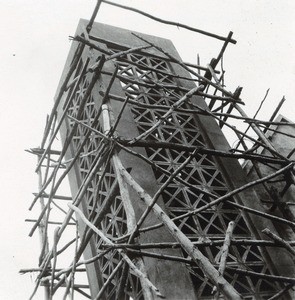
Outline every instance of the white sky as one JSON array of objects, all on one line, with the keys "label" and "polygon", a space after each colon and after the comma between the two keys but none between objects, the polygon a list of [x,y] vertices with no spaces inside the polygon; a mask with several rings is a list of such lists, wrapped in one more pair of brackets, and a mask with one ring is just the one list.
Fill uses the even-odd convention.
[{"label": "white sky", "polygon": [[[39,146],[44,128],[46,114],[50,112],[53,102],[53,98],[70,46],[68,36],[74,34],[79,18],[89,18],[97,1],[83,0],[0,0],[0,82],[1,90],[0,131],[2,143],[0,159],[1,171],[0,175],[1,191],[1,218],[0,235],[1,239],[0,262],[0,300],[27,299],[33,287],[30,275],[18,275],[18,269],[36,267],[39,248],[38,238],[32,239],[27,237],[32,224],[25,224],[24,219],[30,217],[28,207],[32,200],[32,192],[37,192],[37,177],[34,173],[36,158],[25,152],[24,149]],[[268,99],[260,118],[268,119],[283,95],[288,99],[280,113],[295,121],[294,89],[295,75],[295,1],[270,1],[210,0],[205,1],[189,0],[180,1],[172,0],[124,1],[119,2],[133,6],[165,19],[172,20],[226,36],[231,29],[234,33],[234,38],[238,40],[237,45],[229,45],[225,57],[226,81],[229,90],[234,91],[237,86],[243,86],[242,98],[246,104],[245,110],[252,116],[263,97],[267,88],[271,88]],[[212,57],[217,55],[223,42],[152,21],[136,14],[102,4],[96,21],[172,39],[184,60],[196,63],[197,52],[201,55],[201,64],[206,65]]]}]

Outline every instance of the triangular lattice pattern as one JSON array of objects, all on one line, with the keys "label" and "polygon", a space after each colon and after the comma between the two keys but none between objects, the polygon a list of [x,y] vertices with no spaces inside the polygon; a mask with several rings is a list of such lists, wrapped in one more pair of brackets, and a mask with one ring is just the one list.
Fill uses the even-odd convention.
[{"label": "triangular lattice pattern", "polygon": [[[72,145],[76,151],[84,143],[82,152],[78,160],[78,164],[81,182],[86,178],[97,157],[98,149],[100,148],[101,138],[96,134],[90,131],[84,126],[80,124],[74,128],[75,124],[74,120],[68,119],[70,129],[74,129],[74,135],[72,141]],[[101,171],[96,174],[88,186],[85,195],[85,204],[87,202],[89,219],[92,215],[91,221],[95,222],[95,218],[111,190],[116,183],[114,171],[110,163],[101,167]],[[101,221],[97,226],[109,239],[113,240],[127,233],[127,225],[126,214],[119,193],[112,199],[112,203]],[[100,258],[99,261],[103,282],[105,283],[122,258],[117,250],[112,250]],[[95,118],[98,112],[93,96],[89,96],[85,103],[84,108],[81,112],[79,120],[97,130],[101,129],[99,124],[93,124]],[[69,115],[76,118],[81,107],[85,91],[89,85],[89,78],[86,76],[81,82],[73,98],[68,110]],[[141,287],[139,279],[130,272],[125,289],[124,299],[143,299]],[[107,286],[104,292],[106,299],[116,299],[118,287],[122,270],[119,270]],[[102,240],[96,235],[97,255],[103,251]],[[100,174],[104,171],[104,175],[99,189]]]},{"label": "triangular lattice pattern", "polygon": [[[163,106],[170,106],[184,94],[178,86],[177,80],[173,76],[168,62],[158,58],[136,54],[129,54],[118,59],[120,79],[125,94],[133,100],[149,106],[149,108],[133,105],[132,110],[133,116],[140,134],[145,132],[157,122],[166,111]],[[169,184],[162,194],[166,208],[170,217],[174,218],[207,204],[211,199],[199,189],[221,196],[227,193],[228,189],[214,160],[210,155],[197,154],[178,175],[180,180]],[[189,216],[176,221],[176,225],[193,241],[204,239],[210,240],[223,239],[229,222],[233,220],[236,224],[234,232],[234,238],[252,239],[252,235],[248,228],[240,211],[226,203],[221,203],[197,215]],[[185,145],[206,146],[193,114],[180,111],[190,107],[185,102],[179,109],[175,111],[144,139],[162,141]],[[273,282],[248,276],[237,274],[231,271],[226,271],[225,276],[246,299],[265,299],[276,293],[278,286]],[[259,249],[255,246],[244,246],[238,247],[232,246],[228,265],[235,268],[270,273],[262,257]],[[146,148],[147,156],[159,167],[171,173],[177,169],[190,154],[169,149],[150,147]],[[192,279],[197,289],[198,298],[211,299],[213,286],[198,268],[190,268]],[[219,262],[221,246],[210,246],[201,248],[202,251],[215,266]],[[169,176],[155,167],[154,173],[158,182],[162,184]],[[190,183],[189,187],[182,182]],[[200,188],[194,190],[193,186]]]}]

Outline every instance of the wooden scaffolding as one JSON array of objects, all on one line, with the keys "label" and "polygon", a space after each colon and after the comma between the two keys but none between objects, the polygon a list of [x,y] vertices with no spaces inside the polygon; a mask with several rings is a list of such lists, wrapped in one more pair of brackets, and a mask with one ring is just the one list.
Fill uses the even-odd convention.
[{"label": "wooden scaffolding", "polygon": [[[30,207],[32,210],[40,202],[41,212],[37,220],[29,220],[34,223],[30,236],[39,228],[42,244],[38,268],[24,270],[20,272],[39,272],[31,299],[40,285],[45,286],[45,296],[51,300],[62,288],[64,297],[77,295],[92,299],[293,299],[294,295],[294,206],[294,148],[291,141],[294,136],[294,123],[284,119],[274,120],[279,108],[268,122],[248,117],[242,108],[241,87],[232,93],[226,90],[223,80],[222,57],[228,43],[235,43],[230,32],[227,38],[157,18],[137,10],[121,6],[161,22],[183,27],[224,41],[221,51],[206,67],[182,62],[172,43],[168,40],[93,22],[101,2],[113,5],[110,1],[99,1],[90,21],[80,20],[57,92],[53,109],[48,119],[40,147],[28,150],[38,157],[39,188]],[[234,132],[238,139],[236,147],[230,147],[222,131],[226,128]],[[62,194],[64,180],[69,177],[71,196]],[[242,121],[258,136],[254,138],[247,131],[238,128]],[[54,148],[60,132],[62,144],[60,151]],[[289,148],[279,149],[281,137]]]}]

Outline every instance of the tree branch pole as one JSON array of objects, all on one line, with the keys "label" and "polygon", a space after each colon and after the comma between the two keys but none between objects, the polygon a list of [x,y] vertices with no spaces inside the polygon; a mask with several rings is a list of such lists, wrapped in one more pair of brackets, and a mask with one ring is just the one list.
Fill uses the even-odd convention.
[{"label": "tree branch pole", "polygon": [[54,279],[54,275],[56,266],[57,258],[57,251],[58,235],[59,227],[56,227],[54,231],[53,245],[52,250],[53,259],[52,268],[52,273],[50,285],[50,297],[49,299],[51,300],[53,296]]},{"label": "tree branch pole", "polygon": [[[117,243],[113,246],[103,245],[103,248],[109,249],[110,248],[115,249],[119,248],[128,249],[134,249],[138,250],[145,249],[150,249],[173,248],[179,248],[181,247],[180,243],[176,242],[164,242],[162,243],[150,243],[138,244],[120,243],[122,244]],[[274,247],[283,247],[275,241],[265,240],[257,240],[243,239],[239,239],[231,238],[231,245],[246,245]],[[221,240],[198,241],[192,243],[198,247],[201,246],[207,247],[210,246],[221,246],[224,244],[224,240],[219,239]],[[289,241],[291,242],[285,241],[291,246],[295,247],[295,241]]]},{"label": "tree branch pole", "polygon": [[75,249],[74,260],[73,258],[72,269],[70,275],[70,277],[66,285],[66,288],[64,294],[63,300],[66,300],[67,297],[70,292],[71,300],[74,300],[74,290],[75,282],[74,284],[75,279],[76,269],[76,265],[78,260],[77,256],[78,246],[79,233],[78,232],[78,226],[76,226],[76,236]]},{"label": "tree branch pole", "polygon": [[[246,189],[261,183],[277,176],[285,172],[294,166],[295,163],[290,163],[290,164],[283,168],[269,175],[257,180],[253,181],[234,190],[221,197],[220,197],[205,205],[197,209],[191,211],[179,216],[172,219],[173,222],[180,220],[189,216],[197,214],[211,207],[216,205],[241,192]],[[259,211],[252,209],[246,207],[233,202],[230,204],[246,210],[250,211],[254,213],[260,214],[265,217],[267,217],[276,221],[287,224],[294,227],[295,223],[289,221],[269,214],[259,212]],[[163,222],[149,227],[149,228],[144,229],[146,230],[144,231],[151,230],[164,226]]]},{"label": "tree branch pole", "polygon": [[[112,157],[112,160],[116,175],[119,185],[120,193],[126,215],[127,221],[127,227],[129,232],[133,231],[134,228],[136,228],[136,222],[135,213],[131,202],[131,198],[129,192],[128,187],[126,183],[123,179],[120,173],[119,168],[121,161],[115,149],[115,152]],[[124,104],[116,120],[116,123],[111,126],[111,118],[110,114],[112,113],[108,105],[103,103],[102,107],[103,129],[105,135],[112,135],[116,125],[119,121],[122,115],[124,108]],[[140,280],[143,289],[143,293],[146,299],[153,299],[153,295],[150,290],[150,287],[141,275]],[[140,272],[147,278],[147,275],[144,264],[141,257],[134,258],[136,264],[139,268]],[[119,299],[124,296],[119,294],[123,291],[123,287],[125,286],[125,281],[121,280],[118,289],[117,297]],[[125,265],[123,269],[125,270]]]},{"label": "tree branch pole", "polygon": [[[70,106],[72,102],[71,100],[74,94],[76,93],[79,86],[85,74],[89,61],[90,60],[86,60],[81,71],[79,76],[75,78],[72,82],[67,85],[66,90],[66,92],[69,88],[69,84],[71,87],[74,83],[74,86],[71,91],[67,93],[64,103],[63,107],[62,105],[63,111],[57,123],[52,129],[53,132],[45,148],[42,153],[43,154],[42,159],[43,160],[44,160],[46,153],[50,153],[52,152],[51,147],[57,136],[60,128],[64,119],[65,119],[68,109]],[[101,57],[100,61],[102,62],[104,59],[104,57]],[[55,116],[57,115],[57,111],[55,111]],[[40,165],[43,162],[41,161]],[[60,151],[59,156],[61,153]],[[45,146],[44,144],[43,147]]]},{"label": "tree branch pole", "polygon": [[[86,141],[86,137],[83,142],[77,150],[77,151],[74,157],[70,163],[67,167],[67,168],[59,178],[52,192],[51,191],[51,195],[54,195],[56,191],[57,191],[63,180],[69,172],[74,165],[76,161],[79,157],[80,153],[83,149],[83,146]],[[40,221],[45,213],[47,208],[49,204],[49,200],[41,212],[37,222],[35,224],[31,230],[29,234],[29,236],[32,236]],[[34,204],[37,200],[40,194],[41,195],[44,191],[46,186],[46,184],[35,198],[30,208],[32,208]],[[103,155],[102,153],[103,153],[105,145],[102,145],[101,150],[101,155]],[[48,179],[48,185],[52,179],[54,175],[54,172],[51,177],[49,181]],[[60,156],[59,163],[60,165],[62,156]],[[59,164],[55,167],[58,168]],[[73,216],[69,217],[72,218],[72,217]]]},{"label": "tree branch pole", "polygon": [[[282,159],[286,159],[284,160],[288,161],[283,155],[279,154],[272,144],[266,137],[264,134],[255,123],[250,123],[250,125],[254,131],[265,145],[267,145],[272,154],[273,154],[281,158]],[[235,104],[235,107],[239,112],[242,116],[247,117],[247,116],[243,109],[237,104]]]},{"label": "tree branch pole", "polygon": [[[160,171],[164,174],[168,176],[171,176],[172,173],[161,167],[143,155],[128,148],[122,145],[121,142],[116,142],[116,145],[121,149],[132,155],[137,157],[141,159],[151,166]],[[217,195],[210,192],[206,190],[205,189],[192,184],[184,180],[179,177],[174,177],[174,181],[177,182],[179,182],[189,187],[195,191],[197,191],[210,197],[217,198]]]},{"label": "tree branch pole", "polygon": [[263,231],[262,229],[262,233],[266,234],[266,235],[279,244],[283,247],[294,256],[294,260],[295,258],[295,251],[293,247],[286,241],[273,233],[267,228],[266,227]]},{"label": "tree branch pole", "polygon": [[94,299],[97,300],[101,299],[105,290],[107,287],[111,282],[115,276],[122,266],[124,262],[125,261],[121,260],[114,269],[110,275],[109,275],[104,284],[100,289],[98,293],[95,297]]},{"label": "tree branch pole", "polygon": [[[126,44],[122,44],[117,42],[111,41],[107,39],[103,38],[100,35],[99,37],[95,36],[92,34],[90,37],[91,39],[98,40],[105,44],[107,44],[111,43],[117,46],[117,48],[123,48],[121,49],[127,48]],[[199,70],[207,71],[209,69],[205,67],[200,65],[198,61],[198,64],[194,64],[189,62],[184,62],[186,65],[192,68],[195,68]],[[155,54],[152,54],[156,57],[154,58],[162,58]],[[220,74],[220,71],[216,70],[215,71],[216,74]],[[95,46],[97,45],[95,44],[94,44]],[[109,50],[104,50],[107,51]],[[166,58],[165,60],[167,60]]]},{"label": "tree branch pole", "polygon": [[[277,114],[282,106],[286,99],[285,100],[285,96],[283,96],[283,97],[280,101],[272,115],[269,120],[270,123],[274,120]],[[264,128],[263,133],[266,133],[267,131],[267,129],[265,129]]]},{"label": "tree branch pole", "polygon": [[[45,225],[44,223],[46,220],[45,216],[44,218],[43,216],[39,226],[39,231],[41,248],[41,252],[39,256],[39,265],[40,267],[41,263],[49,251],[49,246],[47,233],[45,229]],[[38,176],[38,180],[39,190],[43,189],[42,188],[42,171],[39,169],[37,172]],[[50,290],[51,289],[47,286],[48,287],[44,287],[44,295],[45,299],[43,300],[49,300]],[[43,197],[40,197],[40,205],[42,211],[45,208],[44,199]]]},{"label": "tree branch pole", "polygon": [[79,46],[81,47],[77,47],[72,63],[64,81],[59,90],[58,93],[57,97],[55,98],[54,105],[53,107],[47,123],[47,127],[43,136],[40,149],[41,148],[43,148],[45,144],[48,135],[50,131],[50,127],[56,113],[56,110],[59,104],[66,87],[73,73],[76,68],[81,55],[84,49],[84,45]]},{"label": "tree branch pole", "polygon": [[275,222],[277,222],[288,225],[289,226],[293,229],[295,229],[295,223],[286,219],[278,217],[277,216],[266,213],[253,209],[247,207],[231,201],[226,202],[242,210],[258,215],[271,220]]},{"label": "tree branch pole", "polygon": [[270,298],[266,300],[274,300],[281,299],[281,296],[294,286],[295,283],[291,283],[286,286],[276,294]]},{"label": "tree branch pole", "polygon": [[[252,122],[258,124],[261,128],[266,129],[266,130],[271,132],[281,134],[279,135],[290,137],[294,139],[295,137],[295,135],[289,134],[279,130],[274,129],[269,127],[269,125],[274,125],[276,124],[273,124],[277,122],[271,122],[270,124],[266,124],[266,125],[262,123],[258,122],[254,122],[256,121]],[[288,124],[283,124],[281,123],[276,125],[285,125],[289,126],[292,125],[294,126],[295,125],[290,123]]]},{"label": "tree branch pole", "polygon": [[265,274],[251,271],[248,270],[238,269],[230,267],[226,267],[226,269],[232,271],[236,273],[245,275],[246,276],[252,276],[258,278],[262,278],[268,280],[280,282],[289,283],[295,284],[295,278],[291,277],[280,276],[272,275]]},{"label": "tree branch pole", "polygon": [[141,226],[157,201],[160,196],[167,187],[176,176],[180,173],[183,168],[185,168],[188,163],[191,162],[192,158],[193,158],[193,154],[191,154],[177,169],[173,172],[165,182],[159,189],[153,197],[152,202],[148,205],[146,209],[141,216],[134,229],[128,241],[131,244],[138,231]]},{"label": "tree branch pole", "polygon": [[[137,276],[142,280],[146,282],[146,283],[153,291],[157,296],[163,298],[163,297],[159,291],[149,280],[134,264],[131,260],[126,254],[125,252],[120,249],[118,249],[119,253],[121,254],[123,259],[127,262],[131,270],[133,270],[135,275]],[[106,237],[102,231],[101,231],[90,222],[88,220],[79,208],[74,205],[70,203],[68,203],[69,208],[73,211],[74,211],[81,217],[82,221],[96,233],[101,238],[103,242],[110,245],[114,245],[112,241]]]},{"label": "tree branch pole", "polygon": [[[272,149],[274,149],[273,147],[269,147],[269,141],[267,144],[263,141],[258,140],[247,135],[247,138],[251,140],[255,143],[260,145],[271,152],[274,156],[277,156],[288,163],[289,161],[288,159],[281,155],[275,150]],[[212,117],[231,129],[236,133],[237,132],[245,136],[246,136],[243,132],[237,129],[236,127],[229,124],[221,119],[216,117],[214,114],[215,113],[209,113],[211,112],[207,111]],[[202,110],[200,107],[194,104],[190,104],[195,107],[196,107],[201,110]],[[241,106],[235,106],[235,108],[238,107],[242,110],[240,107]],[[259,131],[259,128],[254,124],[258,129]]]},{"label": "tree branch pole", "polygon": [[196,87],[192,89],[176,102],[172,105],[171,106],[167,112],[150,128],[146,131],[133,139],[131,143],[131,144],[145,137],[155,130],[167,117],[171,115],[173,111],[198,92],[198,90],[202,88],[202,86],[198,87]]},{"label": "tree branch pole", "polygon": [[[177,28],[182,28],[195,32],[208,36],[218,39],[218,40],[227,41],[228,38],[217,35],[203,30],[194,28],[187,25],[171,21],[165,20],[158,18],[140,10],[136,9],[132,7],[125,6],[120,4],[105,0],[102,1],[105,3],[115,6],[138,13],[144,16],[164,24],[173,25],[179,27]],[[234,39],[230,39],[229,42],[236,44],[236,42]]]},{"label": "tree branch pole", "polygon": [[[31,268],[29,269],[22,269],[18,272],[22,275],[26,273],[37,272],[43,271],[42,270],[42,268]],[[77,271],[75,272],[84,272],[87,270],[84,268],[80,268],[75,270]],[[64,269],[56,268],[55,267],[55,271],[58,272],[62,271]],[[50,271],[53,269],[49,268],[47,270],[48,272],[52,272]],[[47,277],[48,280],[51,277]]]},{"label": "tree branch pole", "polygon": [[[113,60],[121,57],[131,53],[138,52],[138,51],[150,48],[152,47],[150,45],[146,45],[144,46],[136,47],[128,49],[124,51],[118,52],[112,54],[108,57],[106,57],[106,61]],[[88,71],[92,72],[98,67],[99,63],[96,63],[88,69],[90,70]],[[101,51],[105,51],[102,49],[98,50]],[[81,42],[81,39],[80,40]]]},{"label": "tree branch pole", "polygon": [[[180,230],[159,206],[158,204],[154,204],[152,208],[154,213],[163,223],[171,234],[182,246],[182,247],[187,253],[202,270],[211,281],[220,288],[220,291],[229,299],[242,299],[239,293],[234,289],[232,285],[227,282],[218,272],[210,262],[192,243]],[[143,190],[141,186],[135,181],[121,164],[120,169],[121,174],[126,182],[130,185],[139,196],[142,201],[148,206],[152,204],[153,200],[151,196]]]},{"label": "tree branch pole", "polygon": [[[115,180],[112,186],[108,196],[103,203],[99,211],[95,217],[94,221],[94,225],[97,226],[101,221],[104,216],[108,211],[112,203],[112,201],[119,191],[118,185],[118,181],[116,180]],[[88,227],[86,227],[86,228],[83,235],[82,235],[80,244],[78,250],[77,249],[76,260],[78,261],[82,255],[93,233],[93,231]],[[106,166],[103,171],[101,175],[101,176],[97,185],[99,187],[104,177],[104,174],[106,170]],[[105,161],[105,165],[108,165],[109,161],[111,157],[111,151]],[[88,218],[92,219],[95,213],[95,210],[93,210]],[[70,271],[67,271],[64,278],[69,275]],[[94,206],[98,205],[95,201]],[[72,266],[74,264],[75,260],[72,262]],[[61,279],[61,284],[62,282],[65,279]],[[92,262],[91,259],[88,261]],[[96,259],[92,260],[95,261]],[[97,259],[99,258],[98,256]]]},{"label": "tree branch pole", "polygon": [[[102,154],[102,156],[93,162],[93,164],[91,167],[89,172],[82,183],[80,188],[77,193],[73,201],[73,204],[78,206],[81,202],[86,191],[93,177],[101,166],[106,156]],[[66,228],[72,216],[73,212],[73,210],[69,210],[62,224],[59,229],[58,234],[58,241]],[[52,257],[52,249],[48,254],[43,264],[43,268],[47,268],[50,261]],[[43,272],[39,275],[39,279],[43,276]]]},{"label": "tree branch pole", "polygon": [[[285,172],[294,166],[295,163],[290,163],[290,164],[273,173],[262,178],[257,180],[255,180],[240,187],[236,189],[231,191],[225,195],[216,199],[209,203],[199,208],[187,213],[175,218],[173,218],[173,221],[195,214],[196,214],[222,202],[235,195],[243,191],[244,190],[261,183],[277,176]],[[285,221],[284,219],[281,220]]]},{"label": "tree branch pole", "polygon": [[[48,234],[48,229],[49,221],[51,210],[52,197],[51,197],[54,193],[53,194],[56,179],[57,175],[58,168],[54,169],[54,175],[52,179],[52,184],[49,198],[48,199],[47,203],[45,207],[47,211],[47,214],[45,218],[45,228],[44,233],[45,231],[45,236],[49,235]],[[45,253],[48,253],[48,249],[46,249],[46,245],[44,244],[41,251],[40,258],[43,257],[44,252]],[[45,258],[46,256],[46,255],[44,256]]]},{"label": "tree branch pole", "polygon": [[[55,193],[64,178],[70,170],[79,156],[80,151],[82,151],[84,145],[91,131],[89,131],[89,132],[85,137],[77,152],[69,165],[66,170],[63,174],[59,179],[58,183],[57,183],[53,194]],[[90,85],[87,90],[83,98],[82,103],[85,103],[90,92],[91,92],[93,85],[93,84],[97,81],[93,79],[100,75],[100,71],[104,62],[104,58],[103,56],[100,60],[101,64],[97,70],[92,80]],[[72,128],[71,132],[67,138],[67,140],[60,155],[59,162],[57,167],[61,164],[61,160],[70,142],[70,140],[73,134],[75,126]],[[46,185],[48,185],[52,179],[53,173],[51,177],[50,179],[49,177],[47,184],[44,185],[42,189],[36,197],[30,207],[31,210],[38,198],[44,191],[46,187]],[[104,100],[107,96],[116,74],[114,74],[106,91],[105,95],[103,98]],[[40,221],[42,217],[45,212],[45,208],[41,214],[33,229],[31,230],[30,235],[32,235],[36,227]],[[98,113],[93,122],[93,123],[97,122],[99,115]],[[63,113],[63,117],[65,117],[67,112],[67,108]],[[78,114],[78,118],[81,111],[80,107]],[[59,127],[62,121],[63,120],[60,120],[59,125]],[[44,151],[43,156],[46,152]],[[37,168],[38,170],[38,165]]]},{"label": "tree branch pole", "polygon": [[[253,117],[254,120],[255,118],[259,112],[268,95],[270,89],[267,89],[266,93],[258,108]],[[248,126],[245,131],[245,135],[247,133],[251,126],[252,125],[248,125]],[[241,140],[240,140],[237,145],[236,148],[238,148],[240,144]],[[242,139],[244,137],[243,133],[242,135]],[[243,117],[245,117],[244,115]]]},{"label": "tree branch pole", "polygon": [[190,73],[202,80],[209,85],[213,86],[214,87],[218,90],[222,92],[226,95],[230,97],[232,97],[233,101],[235,100],[234,95],[218,85],[213,82],[209,80],[205,77],[200,75],[192,70],[188,67],[181,61],[159,47],[145,39],[134,33],[131,33],[135,36],[141,40],[147,43],[164,54],[175,63],[179,64],[182,67]]},{"label": "tree branch pole", "polygon": [[96,17],[101,4],[102,0],[97,0],[97,3],[94,10],[92,15],[86,28],[86,29],[88,33],[90,32]]},{"label": "tree branch pole", "polygon": [[[105,57],[106,56],[102,55],[99,61],[99,66],[96,70],[86,91],[81,102],[79,110],[76,118],[79,119],[86,103],[95,84],[96,83],[101,71],[105,61]],[[68,107],[66,107],[59,122],[55,131],[55,135],[51,138],[50,142],[43,154],[36,168],[36,171],[40,168],[41,164],[47,153],[47,152],[54,140],[54,136],[57,134],[60,127],[63,121],[66,116]],[[70,141],[73,136],[76,126],[74,126],[68,136],[68,141]],[[63,156],[68,146],[66,142],[63,148],[62,152]],[[56,113],[58,105],[55,108],[55,113]]]},{"label": "tree branch pole", "polygon": [[[78,266],[84,265],[92,263],[107,254],[112,249],[108,249],[101,252],[101,253],[89,259],[80,261],[76,263],[76,273],[77,271],[78,273],[79,269],[77,269]],[[55,278],[59,278],[62,275],[71,272],[73,266],[72,263],[69,267],[62,269],[56,269]],[[47,281],[52,277],[50,276],[45,276],[47,277],[42,277],[41,282],[45,282]],[[41,268],[39,268],[35,271],[43,271],[43,269]],[[87,271],[84,269],[80,271]]]},{"label": "tree branch pole", "polygon": [[116,141],[119,145],[122,145],[132,147],[160,148],[167,149],[172,149],[180,151],[192,152],[196,152],[196,154],[207,154],[215,156],[226,157],[236,159],[245,158],[243,159],[255,160],[264,163],[285,164],[289,163],[287,161],[279,158],[275,158],[271,156],[263,155],[242,153],[238,154],[239,153],[233,153],[229,151],[225,151],[202,147],[186,145],[168,142],[164,142],[155,140],[138,140],[134,141],[134,139],[128,140],[122,140],[118,138]]},{"label": "tree branch pole", "polygon": [[[231,242],[233,231],[235,223],[232,220],[228,225],[228,226],[225,237],[223,246],[221,252],[220,264],[218,270],[219,273],[223,276],[226,265],[229,249]],[[214,286],[212,293],[213,294],[215,294],[213,298],[217,300],[219,298],[219,294],[218,287],[216,286]]]}]

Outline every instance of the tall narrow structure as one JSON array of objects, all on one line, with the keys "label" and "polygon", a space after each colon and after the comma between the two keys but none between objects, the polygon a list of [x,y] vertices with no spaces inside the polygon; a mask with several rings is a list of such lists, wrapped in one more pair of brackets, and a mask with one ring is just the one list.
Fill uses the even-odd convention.
[{"label": "tall narrow structure", "polygon": [[[66,64],[58,91],[65,90],[56,106],[57,118],[62,138],[65,167],[68,171],[73,202],[70,206],[76,213],[79,235],[75,261],[79,260],[82,254],[88,260],[94,257],[93,262],[86,264],[88,280],[92,299],[202,299],[269,299],[291,283],[282,279],[293,277],[294,267],[291,253],[266,240],[261,231],[266,228],[276,233],[271,216],[265,211],[251,185],[243,189],[247,182],[238,160],[230,155],[230,149],[216,119],[209,109],[219,111],[235,105],[240,102],[238,95],[212,96],[210,104],[205,102],[208,76],[200,76],[198,72],[189,72],[170,41],[162,38],[140,34],[134,34],[127,30],[97,23],[88,32],[87,21],[81,20]],[[281,299],[290,299],[293,294],[286,289]],[[225,240],[231,241],[227,256],[223,255],[226,245]],[[220,263],[226,257],[225,269],[219,268]],[[216,89],[222,87],[216,83]]]}]

